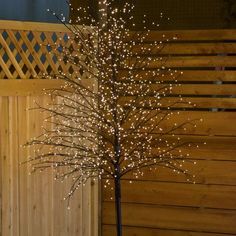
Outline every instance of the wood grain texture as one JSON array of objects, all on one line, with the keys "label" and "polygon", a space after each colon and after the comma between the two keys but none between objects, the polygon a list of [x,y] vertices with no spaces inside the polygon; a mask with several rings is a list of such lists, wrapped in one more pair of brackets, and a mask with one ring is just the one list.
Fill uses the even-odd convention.
[{"label": "wood grain texture", "polygon": [[214,42],[200,43],[181,43],[183,44],[178,43],[174,43],[172,42],[171,44],[165,43],[161,44],[158,46],[154,48],[148,44],[139,44],[132,47],[132,52],[136,53],[154,55],[158,53],[162,55],[181,55],[185,54],[196,55],[207,54],[205,55],[218,54],[235,54],[236,52],[236,47],[235,43]]},{"label": "wood grain texture", "polygon": [[64,25],[60,24],[52,23],[34,22],[21,21],[17,21],[1,20],[0,23],[0,29],[21,30],[42,31],[63,32],[67,32],[69,31]]},{"label": "wood grain texture", "polygon": [[[172,133],[184,135],[188,134],[191,135],[220,136],[234,136],[236,132],[236,126],[232,125],[236,118],[236,112],[219,112],[197,111],[180,111],[179,114],[175,111],[169,118],[169,120],[165,120],[160,123],[160,128],[168,132],[175,123],[179,125],[187,121],[195,121],[192,123],[196,124],[197,128],[192,125],[187,125],[185,131],[182,127]],[[130,123],[133,121],[127,121],[122,127],[126,128],[130,127]],[[155,111],[149,111],[150,115],[156,114]],[[154,120],[160,120],[160,116],[156,116]],[[222,120],[227,120],[227,123],[223,123]],[[202,122],[200,121],[202,118]]]},{"label": "wood grain texture", "polygon": [[[174,77],[177,77],[178,81],[182,81],[190,83],[194,81],[203,82],[212,82],[210,81],[217,82],[234,82],[235,80],[235,71],[231,70],[207,70],[201,69],[203,70],[197,70],[193,68],[191,69],[186,69],[181,71],[177,71],[176,75]],[[161,77],[160,79],[157,75],[153,77],[153,70],[138,70],[134,72],[138,75],[133,79],[138,80],[151,80],[156,79],[156,81],[161,81],[165,82],[169,81],[173,81],[173,77],[174,76],[170,76],[170,73],[160,72]],[[118,77],[121,79],[127,79],[128,75],[128,71],[126,70],[121,70],[119,73]],[[183,71],[183,74],[179,73]]]},{"label": "wood grain texture", "polygon": [[[170,229],[183,230],[203,232],[214,233],[221,233],[236,234],[236,230],[235,226],[236,216],[235,211],[231,210],[224,211],[218,210],[196,208],[180,207],[167,207],[155,205],[138,204],[134,204],[125,203],[123,206],[123,225],[132,226]],[[103,205],[103,224],[115,224],[114,213],[114,204],[106,201]]]},{"label": "wood grain texture", "polygon": [[[121,190],[122,188],[122,202],[127,203],[152,204],[172,206],[179,206],[198,207],[203,208],[228,209],[232,209],[236,210],[236,204],[235,200],[236,196],[236,186],[230,186],[228,185],[224,186],[209,184],[208,185],[204,184],[179,183],[169,182],[145,181],[134,181],[130,184],[128,180],[123,180]],[[105,188],[103,201],[112,201],[111,198],[113,195],[110,189]]]},{"label": "wood grain texture", "polygon": [[[30,155],[34,155],[34,148],[23,148],[22,145],[31,138],[42,133],[41,127],[47,114],[39,113],[39,110],[29,110],[29,108],[35,107],[35,101],[45,106],[50,102],[50,96],[6,96],[0,98],[0,160],[1,164],[0,169],[1,177],[0,194],[1,218],[0,231],[2,236],[43,236],[63,236],[67,235],[74,236],[82,235],[97,236],[97,210],[91,210],[97,203],[97,198],[90,198],[91,188],[96,191],[98,184],[83,186],[83,194],[81,189],[75,194],[70,203],[70,210],[67,209],[67,201],[62,200],[68,192],[71,183],[69,180],[62,183],[54,181],[52,170],[48,169],[42,173],[38,172],[28,175],[32,169],[30,163],[22,164],[22,162],[26,161]],[[83,228],[87,233],[83,235]],[[96,201],[92,205],[91,201]],[[92,219],[94,223],[91,224]],[[95,229],[90,228],[95,227]]]},{"label": "wood grain texture", "polygon": [[[236,57],[234,56],[228,57],[230,56],[185,56],[173,57],[169,56],[167,57],[152,57],[149,62],[148,60],[148,65],[146,65],[147,61],[146,59],[146,61],[141,57],[140,61],[145,61],[144,63],[140,63],[135,67],[140,69],[144,67],[149,68],[162,68],[160,67],[171,68],[192,67],[196,67],[200,68],[209,67],[213,68],[216,67],[235,67],[236,65]],[[127,60],[127,64],[134,65],[137,60],[137,58],[133,58],[129,60]]]},{"label": "wood grain texture", "polygon": [[[145,41],[150,42],[154,41],[158,41],[168,39],[171,41],[200,41],[211,40],[218,41],[227,40],[232,41],[230,40],[235,40],[235,30],[231,29],[219,30],[214,30],[216,29],[212,30],[185,30],[165,31],[150,31]],[[133,36],[137,34],[137,32],[135,32],[130,34],[130,38],[134,40],[139,38]]]},{"label": "wood grain texture", "polygon": [[[236,235],[235,217],[236,217],[235,199],[236,145],[235,113],[236,101],[236,84],[235,34],[230,30],[196,30],[192,31],[151,31],[144,43],[139,43],[134,33],[130,38],[137,41],[132,50],[142,58],[151,57],[146,69],[145,63],[137,63],[134,71],[136,84],[126,89],[141,91],[139,86],[146,81],[152,83],[151,88],[152,93],[145,97],[146,103],[137,103],[141,109],[146,109],[151,114],[155,114],[151,109],[154,100],[153,96],[156,90],[161,88],[167,84],[177,82],[182,85],[177,87],[173,85],[172,94],[168,94],[161,102],[164,109],[176,100],[176,96],[181,94],[184,100],[196,104],[195,110],[191,110],[192,105],[184,104],[176,104],[175,109],[179,110],[183,108],[189,110],[181,111],[179,115],[173,115],[170,120],[164,122],[160,125],[163,130],[167,130],[175,123],[180,124],[188,119],[191,120],[203,118],[203,122],[197,122],[197,127],[188,127],[186,131],[180,129],[176,132],[183,142],[189,142],[208,143],[198,148],[181,148],[183,154],[190,154],[189,159],[196,161],[196,165],[185,162],[184,166],[192,173],[196,175],[195,185],[187,183],[185,177],[165,168],[160,167],[144,170],[144,175],[137,179],[131,174],[125,175],[122,184],[122,200],[124,229],[124,235],[129,236],[153,235],[170,236],[203,236]],[[116,236],[115,227],[113,194],[111,190],[104,188],[103,195],[103,224],[102,231],[105,236]],[[124,108],[135,97],[127,93],[119,101]],[[153,150],[151,155],[156,155],[163,147],[163,143],[153,141]],[[128,82],[129,70],[121,70],[119,74],[120,81]],[[174,69],[169,72],[165,70],[161,70],[157,73],[156,69],[163,67]],[[154,48],[150,43],[161,41],[163,42]],[[168,136],[166,140],[173,142],[175,137]],[[138,57],[126,62],[133,64]],[[129,127],[129,122],[123,127]],[[153,118],[157,121],[160,117]]]},{"label": "wood grain texture", "polygon": [[[213,233],[199,232],[179,230],[169,229],[146,228],[142,227],[137,227],[125,226],[123,227],[124,235],[127,236],[173,236],[232,236],[235,234],[223,234]],[[103,225],[103,236],[106,236],[115,235],[115,226],[113,225]]]},{"label": "wood grain texture", "polygon": [[0,96],[23,96],[38,95],[42,95],[45,93],[45,89],[50,89],[59,88],[63,86],[64,82],[60,80],[48,80],[41,79],[37,80],[0,80]]},{"label": "wood grain texture", "polygon": [[[236,161],[217,161],[197,160],[195,165],[191,163],[186,162],[183,166],[185,168],[191,173],[196,175],[195,179],[196,183],[206,184],[210,184],[229,185],[235,186],[236,176],[235,168],[236,168]],[[157,167],[157,169],[153,169],[152,171],[148,170],[144,170],[144,176],[139,178],[140,180],[151,181],[156,181],[179,182],[186,182],[186,178],[184,175],[178,174],[167,168],[161,167]],[[134,179],[131,174],[123,178]]]},{"label": "wood grain texture", "polygon": [[[222,98],[206,97],[202,98],[184,97],[181,102],[177,103],[178,99],[171,97],[167,98],[163,98],[161,101],[161,106],[160,104],[156,105],[157,100],[151,97],[146,97],[144,102],[143,100],[140,102],[136,102],[137,106],[151,108],[160,108],[158,107],[166,108],[171,106],[173,108],[189,108],[202,109],[200,108],[211,109],[215,108],[220,109],[236,109],[236,98],[232,98],[228,97],[226,98]],[[134,98],[130,97],[123,97],[119,100],[119,104],[125,107],[125,106],[129,105],[133,100],[134,102]],[[211,87],[213,86],[206,86],[206,89],[199,88],[199,92],[204,94],[204,91],[209,94],[210,93],[209,89],[207,92],[207,87],[213,88]],[[188,92],[184,90],[184,91],[182,89],[186,88],[185,86],[180,89],[184,92],[188,93]],[[214,90],[210,90],[215,92],[216,93],[222,93],[223,91],[218,92]],[[216,86],[212,87],[216,89]],[[223,89],[222,86],[221,89]],[[229,89],[232,90],[232,88]],[[226,92],[225,90],[224,93]]]},{"label": "wood grain texture", "polygon": [[[187,131],[180,130],[176,132],[185,140],[191,140],[199,142],[206,141],[206,145],[199,149],[190,150],[184,148],[183,153],[191,152],[190,158],[198,161],[196,165],[186,164],[191,171],[196,174],[196,185],[186,184],[184,177],[162,168],[152,172],[146,171],[142,178],[130,185],[129,180],[133,176],[127,176],[123,183],[124,234],[128,236],[154,235],[169,236],[203,236],[236,235],[235,187],[236,179],[236,141],[235,113],[236,103],[235,98],[236,66],[235,47],[236,30],[198,30],[194,31],[181,31],[151,32],[142,47],[150,48],[148,43],[158,40],[163,40],[165,46],[161,51],[157,48],[149,53],[153,58],[158,58],[157,52],[164,54],[163,61],[151,61],[148,70],[137,69],[138,75],[135,80],[154,80],[166,83],[175,79],[164,71],[160,71],[160,77],[152,76],[153,69],[163,66],[183,69],[184,74],[180,76],[176,73],[177,80],[184,85],[173,88],[173,95],[183,94],[187,100],[197,104],[198,110],[194,111],[185,111],[161,125],[165,130],[174,122],[180,123],[188,119],[198,119],[203,118],[203,122],[198,124],[197,128],[189,127]],[[0,21],[1,34],[6,29],[7,37],[1,36],[0,62],[2,69],[0,73],[0,129],[1,178],[0,191],[1,220],[0,235],[5,236],[34,236],[94,235],[98,232],[97,221],[97,212],[100,206],[94,205],[98,196],[98,188],[92,182],[78,191],[71,203],[71,210],[67,210],[63,197],[69,186],[70,182],[54,183],[52,171],[44,172],[43,176],[39,173],[29,176],[30,165],[19,166],[20,161],[25,159],[29,154],[34,155],[32,150],[20,148],[29,138],[39,133],[43,115],[36,112],[29,112],[26,108],[33,105],[33,99],[47,104],[49,98],[41,96],[44,88],[53,88],[61,86],[61,82],[53,80],[36,80],[51,70],[56,74],[60,64],[54,62],[45,48],[36,52],[35,43],[41,41],[40,37],[43,32],[48,43],[54,43],[51,38],[54,31],[62,39],[68,32],[65,27],[52,24],[8,21]],[[114,213],[113,204],[110,200],[110,192],[104,191],[103,196],[102,235],[109,236],[115,235],[114,228]],[[119,75],[121,80],[127,79],[127,71],[122,70]],[[68,71],[69,65],[61,64],[62,71]],[[167,97],[164,106],[168,105],[174,99]],[[33,33],[32,44],[28,37],[29,32]],[[9,47],[10,41],[16,46],[12,51]],[[6,52],[9,58],[7,62],[2,55]],[[134,52],[140,52],[140,46],[135,46]],[[21,57],[21,62],[16,61],[17,52]],[[14,36],[17,31],[21,35],[19,40]],[[22,50],[23,43],[27,44],[27,51]],[[40,57],[45,54],[45,63]],[[176,108],[190,108],[181,105]],[[33,55],[33,63],[28,59]],[[171,43],[166,43],[166,39],[170,39]],[[153,91],[158,87],[154,84]],[[19,78],[23,79],[28,82],[23,82]]]}]

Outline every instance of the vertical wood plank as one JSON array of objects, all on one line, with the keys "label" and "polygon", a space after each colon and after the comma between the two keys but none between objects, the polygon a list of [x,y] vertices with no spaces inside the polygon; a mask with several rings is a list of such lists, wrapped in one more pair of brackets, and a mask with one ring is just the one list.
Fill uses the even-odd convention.
[{"label": "vertical wood plank", "polygon": [[82,211],[82,223],[83,233],[82,235],[86,236],[90,236],[91,234],[91,199],[91,179],[88,179],[85,185],[83,186],[82,187],[83,194]]},{"label": "vertical wood plank", "polygon": [[24,164],[20,165],[20,163],[26,161],[29,155],[33,156],[35,147],[27,148],[20,147],[35,136],[42,132],[41,126],[46,115],[36,110],[27,110],[35,106],[34,100],[42,102],[45,107],[51,98],[45,96],[37,97],[27,96],[29,97],[0,97],[1,122],[0,127],[0,143],[2,148],[0,149],[2,180],[0,183],[4,190],[1,201],[2,211],[2,226],[0,231],[2,236],[63,236],[67,235],[72,236],[93,236],[96,230],[94,227],[96,207],[92,202],[97,194],[91,181],[77,191],[71,200],[70,205],[71,210],[67,210],[67,203],[64,198],[68,192],[71,185],[70,179],[62,183],[54,181],[52,171],[39,172],[29,175],[31,168],[31,163]]},{"label": "vertical wood plank", "polygon": [[3,236],[7,235],[11,236],[12,234],[12,221],[11,216],[12,212],[11,205],[11,195],[10,190],[11,186],[10,171],[9,148],[9,98],[7,97],[2,97],[2,103],[1,126],[1,134],[2,132],[1,146],[3,147],[2,152],[2,189],[4,189],[4,193],[2,196],[2,234]]},{"label": "vertical wood plank", "polygon": [[27,193],[28,177],[28,163],[20,164],[26,161],[29,154],[29,148],[25,148],[21,147],[28,141],[28,130],[27,123],[28,125],[27,106],[27,98],[25,97],[18,97],[18,129],[19,157],[19,165],[20,163],[19,172],[19,216],[20,220],[19,224],[20,230],[20,236],[27,235],[28,235],[28,228],[27,226],[30,221],[28,217],[28,199],[29,197]]},{"label": "vertical wood plank", "polygon": [[[63,236],[64,235],[68,235],[68,230],[69,232],[68,225],[68,217],[69,211],[67,208],[67,203],[64,199],[64,198],[68,192],[68,179],[67,179],[62,182],[58,180],[54,181],[53,184],[53,202],[54,216],[54,220],[53,231],[54,229],[53,235]],[[59,98],[57,102],[60,103],[60,99]],[[55,177],[55,172],[54,175]]]},{"label": "vertical wood plank", "polygon": [[[47,195],[47,189],[43,189],[43,180],[47,178],[47,170],[44,172],[37,171],[33,174],[34,180],[33,185],[33,214],[35,221],[35,225],[33,231],[37,230],[37,235],[43,235],[45,224],[47,218],[44,218],[43,209],[44,211],[43,202],[43,195]],[[32,120],[34,129],[34,132],[32,133],[33,137],[37,137],[42,133],[42,129],[41,128],[43,124],[43,114],[37,109],[33,110],[32,110],[34,114],[34,120]],[[34,108],[38,106],[35,104],[39,104],[43,105],[43,97],[41,96],[34,96],[32,100],[31,107]],[[36,152],[41,147],[35,146],[33,151]]]},{"label": "vertical wood plank", "polygon": [[[42,220],[38,213],[40,207],[38,199],[38,195],[44,194],[40,191],[40,184],[39,177],[40,177],[38,172],[35,172],[28,176],[28,186],[29,206],[28,211],[29,217],[31,224],[28,224],[28,235],[33,235],[37,236],[41,235],[41,222]],[[38,116],[38,111],[36,110],[28,110],[29,122],[28,126],[29,128],[29,139],[37,136],[38,132],[37,123],[39,121]],[[32,108],[35,107],[35,101],[36,97],[28,97],[28,108]],[[35,149],[36,147],[32,146],[34,147],[30,147],[30,155],[32,158],[35,154]],[[29,163],[29,173],[32,170],[31,163]]]},{"label": "vertical wood plank", "polygon": [[70,230],[71,235],[82,235],[82,219],[83,221],[82,214],[82,200],[83,194],[81,186],[75,193],[75,194],[72,198],[70,204],[70,213],[69,218],[70,216],[69,223],[70,221],[70,226],[71,232]]},{"label": "vertical wood plank", "polygon": [[[52,236],[52,232],[53,208],[52,209],[53,194],[52,190],[53,178],[52,169],[50,168],[43,173],[42,172],[40,176],[42,179],[42,192],[45,192],[42,196],[42,213],[43,225],[42,230],[43,230],[42,234],[46,236]],[[47,115],[46,113],[41,113],[40,116],[42,121],[41,121],[43,126],[49,128],[50,125],[43,121],[46,119]],[[47,108],[49,101],[50,103],[50,97],[46,96],[42,96],[42,105]],[[44,131],[40,130],[40,134]],[[45,148],[46,151],[49,148]]]},{"label": "vertical wood plank", "polygon": [[10,190],[10,194],[11,198],[10,197],[11,205],[11,213],[12,235],[17,236],[19,235],[19,181],[19,166],[18,151],[19,147],[18,140],[18,127],[17,122],[18,124],[17,115],[17,102],[18,98],[16,97],[9,97],[9,149],[9,153],[10,167],[9,171],[11,184]]},{"label": "vertical wood plank", "polygon": [[98,204],[101,202],[101,198],[100,193],[101,193],[100,184],[100,180],[98,179],[94,180],[93,180],[91,184],[91,213],[92,216],[91,221],[91,235],[94,236],[100,236],[101,234],[100,230],[101,226],[101,218],[100,214],[101,210],[101,204]]},{"label": "vertical wood plank", "polygon": [[67,218],[66,220],[67,210],[66,201],[64,201],[64,197],[66,193],[65,189],[66,190],[64,182],[63,183],[56,181],[54,181],[53,186],[53,196],[54,222],[54,234],[52,235],[64,236],[62,235],[67,235]]}]

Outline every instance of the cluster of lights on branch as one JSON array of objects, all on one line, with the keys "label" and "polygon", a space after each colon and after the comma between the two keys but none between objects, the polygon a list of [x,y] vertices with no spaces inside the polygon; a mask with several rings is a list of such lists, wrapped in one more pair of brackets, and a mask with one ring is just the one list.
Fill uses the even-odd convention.
[{"label": "cluster of lights on branch", "polygon": [[[56,173],[55,178],[63,181],[70,177],[73,181],[68,197],[72,196],[76,189],[90,178],[95,179],[106,178],[104,187],[110,186],[110,179],[121,178],[127,174],[136,179],[143,176],[147,169],[154,171],[161,167],[168,168],[179,174],[185,174],[189,182],[194,178],[185,167],[185,162],[195,163],[182,149],[199,146],[183,139],[176,133],[183,134],[189,129],[196,127],[196,121],[189,118],[182,119],[180,108],[185,107],[192,107],[196,106],[175,93],[181,85],[177,82],[182,73],[174,69],[167,68],[168,57],[162,55],[162,51],[165,47],[167,42],[177,40],[176,36],[169,39],[164,33],[158,42],[150,39],[151,31],[146,28],[146,19],[143,20],[144,30],[135,32],[128,29],[126,20],[127,16],[132,15],[133,5],[128,3],[121,8],[113,7],[113,2],[99,2],[107,8],[101,8],[99,12],[105,22],[98,22],[92,16],[88,14],[88,10],[81,8],[75,9],[70,5],[72,12],[78,12],[78,15],[86,15],[66,25],[64,16],[53,13],[69,29],[68,38],[70,42],[70,47],[58,45],[47,45],[54,49],[50,52],[72,66],[77,73],[59,73],[53,76],[65,81],[65,86],[48,92],[52,98],[52,102],[46,108],[38,104],[38,108],[49,114],[44,127],[44,132],[40,137],[34,138],[27,144],[37,146],[35,155],[30,157],[34,169],[44,170],[52,166]],[[90,25],[81,22],[90,21]],[[159,17],[163,19],[163,14]]]}]

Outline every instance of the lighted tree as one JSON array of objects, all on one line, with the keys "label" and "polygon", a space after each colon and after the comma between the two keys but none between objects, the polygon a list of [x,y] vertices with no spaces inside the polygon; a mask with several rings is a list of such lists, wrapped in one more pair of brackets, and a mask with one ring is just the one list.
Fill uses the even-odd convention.
[{"label": "lighted tree", "polygon": [[[133,7],[127,3],[121,8],[116,8],[110,3],[106,3],[106,11],[100,10],[101,14],[106,21],[98,22],[91,16],[80,18],[72,24],[65,24],[71,31],[70,40],[77,46],[73,48],[62,47],[58,45],[50,45],[57,57],[73,65],[74,70],[67,74],[59,73],[56,77],[65,81],[65,87],[49,91],[53,98],[52,104],[46,107],[38,106],[41,110],[49,113],[48,121],[51,125],[49,129],[45,127],[44,132],[41,136],[33,139],[27,144],[38,146],[36,154],[30,158],[35,169],[43,170],[53,166],[57,179],[71,178],[73,182],[67,198],[71,197],[81,184],[85,184],[89,178],[107,179],[106,183],[114,180],[117,227],[117,235],[122,236],[121,211],[121,191],[120,182],[123,177],[128,174],[138,178],[144,174],[144,170],[148,168],[152,171],[160,167],[164,167],[185,175],[189,181],[193,178],[183,166],[183,162],[188,161],[188,154],[182,154],[181,147],[192,145],[183,141],[174,133],[179,130],[184,130],[195,123],[187,117],[185,122],[169,122],[174,116],[178,116],[179,112],[175,108],[185,103],[179,96],[173,101],[173,96],[169,98],[175,86],[179,86],[176,79],[181,73],[165,67],[166,59],[159,56],[168,40],[164,34],[161,41],[157,41],[145,46],[144,42],[148,39],[150,31],[145,29],[139,32],[132,32],[126,28],[126,22],[123,17],[131,14]],[[90,25],[78,24],[85,19],[91,21]],[[155,69],[149,69],[154,64],[156,65]],[[165,77],[169,78],[170,83],[166,82]],[[84,11],[84,9],[76,9],[75,11]]]}]

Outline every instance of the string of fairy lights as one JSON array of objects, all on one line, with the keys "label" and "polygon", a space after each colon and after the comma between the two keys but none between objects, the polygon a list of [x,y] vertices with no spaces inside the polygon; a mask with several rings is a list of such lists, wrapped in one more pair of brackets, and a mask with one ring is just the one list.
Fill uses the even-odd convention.
[{"label": "string of fairy lights", "polygon": [[[127,175],[135,179],[142,177],[147,169],[154,171],[161,167],[168,168],[177,173],[186,175],[188,181],[193,181],[194,176],[189,173],[185,166],[185,162],[189,161],[196,164],[182,148],[191,147],[195,148],[199,145],[181,139],[181,135],[188,130],[196,127],[196,121],[186,117],[182,119],[180,108],[185,107],[194,107],[194,105],[187,101],[176,93],[180,85],[177,79],[181,77],[182,72],[167,67],[168,57],[162,55],[162,51],[168,41],[175,41],[177,37],[169,38],[163,34],[158,42],[150,39],[151,31],[145,28],[145,17],[143,21],[144,27],[143,31],[135,32],[128,30],[125,19],[128,15],[132,21],[133,4],[125,3],[122,8],[112,7],[112,1],[99,2],[107,7],[99,10],[106,22],[98,22],[89,15],[84,16],[69,24],[64,23],[64,16],[53,13],[70,31],[68,38],[74,46],[74,48],[64,46],[60,52],[61,44],[48,45],[53,48],[52,53],[73,66],[74,70],[82,72],[76,77],[70,73],[59,73],[56,77],[65,81],[65,86],[48,92],[52,98],[52,102],[45,107],[38,104],[39,109],[49,114],[42,135],[29,141],[28,145],[34,145],[36,152],[30,158],[34,170],[42,170],[52,167],[55,171],[55,178],[63,181],[68,178],[72,179],[73,183],[68,194],[69,199],[76,190],[89,179],[106,178],[104,187],[110,186],[110,180]],[[76,12],[80,16],[88,11],[82,8],[75,9],[70,5],[72,11]],[[79,23],[90,20],[90,25]],[[159,18],[164,18],[162,13]]]}]

